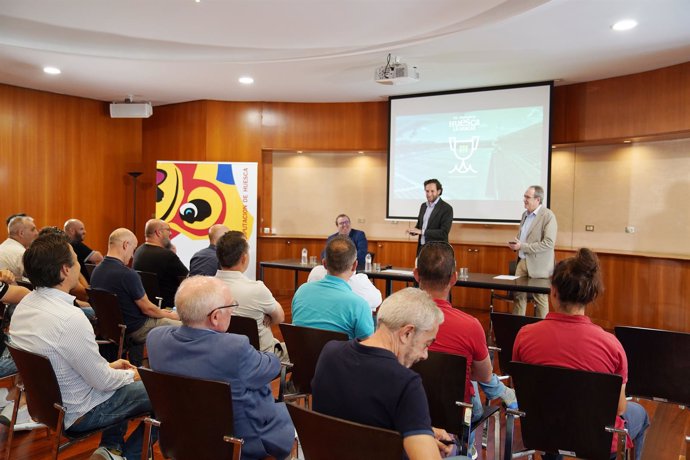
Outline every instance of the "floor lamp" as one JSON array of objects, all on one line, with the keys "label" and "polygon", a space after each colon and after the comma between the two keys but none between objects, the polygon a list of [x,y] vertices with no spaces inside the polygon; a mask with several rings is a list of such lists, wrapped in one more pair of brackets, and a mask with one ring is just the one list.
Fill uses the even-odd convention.
[{"label": "floor lamp", "polygon": [[137,178],[143,173],[138,171],[132,171],[127,174],[132,177],[133,185],[133,223],[132,232],[136,234],[136,220],[137,202],[136,197],[137,191],[136,193],[137,187]]}]

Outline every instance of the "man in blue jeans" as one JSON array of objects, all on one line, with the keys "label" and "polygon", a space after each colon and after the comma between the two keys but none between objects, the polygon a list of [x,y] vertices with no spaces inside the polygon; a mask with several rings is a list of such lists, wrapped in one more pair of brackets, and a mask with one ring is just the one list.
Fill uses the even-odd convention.
[{"label": "man in blue jeans", "polygon": [[92,327],[84,314],[73,306],[74,297],[68,293],[78,282],[80,265],[66,235],[48,234],[37,238],[24,254],[24,268],[36,290],[25,296],[17,306],[11,322],[10,333],[13,345],[21,349],[46,356],[50,361],[55,372],[66,411],[64,425],[67,431],[83,432],[114,424],[118,425],[103,432],[100,446],[90,459],[135,459],[141,457],[143,436],[143,423],[124,442],[124,438],[130,417],[151,412],[151,405],[136,368],[123,359],[110,363],[100,356]]}]

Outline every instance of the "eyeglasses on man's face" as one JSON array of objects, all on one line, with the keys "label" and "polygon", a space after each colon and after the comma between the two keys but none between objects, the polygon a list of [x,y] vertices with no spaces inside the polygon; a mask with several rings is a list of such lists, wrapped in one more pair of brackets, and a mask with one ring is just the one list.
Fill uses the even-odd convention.
[{"label": "eyeglasses on man's face", "polygon": [[207,316],[210,317],[215,311],[228,308],[234,308],[232,309],[239,307],[239,303],[236,301],[229,305],[222,306],[215,308],[209,312]]}]

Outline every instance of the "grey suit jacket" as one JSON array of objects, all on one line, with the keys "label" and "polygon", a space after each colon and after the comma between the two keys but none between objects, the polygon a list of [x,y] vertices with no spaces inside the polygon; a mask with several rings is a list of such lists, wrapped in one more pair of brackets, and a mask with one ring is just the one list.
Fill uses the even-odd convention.
[{"label": "grey suit jacket", "polygon": [[[527,235],[525,242],[521,244],[521,248],[524,254],[529,277],[534,278],[547,278],[553,273],[555,255],[554,250],[557,233],[557,222],[554,213],[546,207],[542,206],[534,220]],[[517,234],[519,240],[522,227],[528,214],[525,211],[522,216],[520,227]]]}]

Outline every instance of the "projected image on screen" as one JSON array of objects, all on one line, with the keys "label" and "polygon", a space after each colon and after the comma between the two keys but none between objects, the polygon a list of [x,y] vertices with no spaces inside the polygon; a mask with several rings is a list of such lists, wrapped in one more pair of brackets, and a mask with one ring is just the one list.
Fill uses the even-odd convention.
[{"label": "projected image on screen", "polygon": [[538,184],[548,189],[549,146],[549,104],[551,83],[536,86],[434,95],[423,95],[398,99],[391,98],[391,118],[388,190],[388,218],[405,218],[416,219],[420,204],[424,197],[422,184],[427,178],[438,178],[443,185],[443,199],[454,206],[455,220],[485,222],[515,222],[521,215],[523,193],[529,185]]}]

